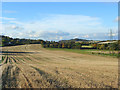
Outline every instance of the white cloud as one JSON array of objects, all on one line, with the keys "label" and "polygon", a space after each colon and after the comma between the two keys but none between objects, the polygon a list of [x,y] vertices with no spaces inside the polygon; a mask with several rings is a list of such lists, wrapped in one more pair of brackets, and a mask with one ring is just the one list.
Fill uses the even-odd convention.
[{"label": "white cloud", "polygon": [[63,38],[64,37],[60,37],[59,40],[62,40]]},{"label": "white cloud", "polygon": [[96,33],[95,33],[92,35],[96,37]]},{"label": "white cloud", "polygon": [[14,32],[11,34],[9,35],[12,37],[25,38],[29,38],[36,39],[40,38],[38,39],[51,40],[62,40],[65,35],[65,37],[70,35],[68,34],[70,33],[65,32],[57,31],[57,33],[53,31],[24,31],[22,32]]},{"label": "white cloud", "polygon": [[16,29],[18,27],[16,25],[12,25],[11,27],[12,29]]},{"label": "white cloud", "polygon": [[5,17],[0,17],[0,19],[5,20],[15,20],[15,18],[11,18]]},{"label": "white cloud", "polygon": [[107,34],[107,36],[117,36],[119,34],[115,33],[111,33],[113,34]]},{"label": "white cloud", "polygon": [[[102,30],[101,27],[101,23],[99,18],[95,17],[86,16],[80,15],[49,15],[49,16],[42,19],[43,20],[38,20],[32,23],[31,24],[31,20],[30,22],[24,22],[24,23],[16,21],[10,21],[10,23],[13,23],[18,24],[24,27],[24,30],[33,30],[37,31],[42,30],[60,30],[75,33],[73,32],[77,32],[79,33],[83,32],[83,30],[86,32],[91,32],[91,30],[93,31],[98,30]],[[99,29],[97,29],[93,27],[97,27]]]},{"label": "white cloud", "polygon": [[11,24],[2,24],[2,25],[4,29],[2,30],[5,30],[7,33],[7,31],[11,31],[12,34],[12,31],[18,30],[16,31],[22,31],[24,29],[22,27],[17,25]]},{"label": "white cloud", "polygon": [[8,23],[13,24],[23,25],[25,23],[13,20],[8,21],[10,22]]},{"label": "white cloud", "polygon": [[81,37],[88,38],[89,38],[89,35],[85,35]]},{"label": "white cloud", "polygon": [[[32,21],[24,22],[16,21],[15,18],[5,18],[4,16],[4,19],[9,20],[8,23],[10,24],[3,25],[4,29],[4,32],[2,33],[10,35],[13,37],[28,38],[40,38],[46,40],[60,40],[64,39],[79,38],[90,38],[95,37],[95,39],[100,38],[104,38],[105,35],[101,34],[95,34],[98,33],[104,33],[108,32],[108,28],[108,27],[105,27],[102,23],[102,20],[100,18],[96,17],[87,16],[79,15],[48,15],[48,16],[44,18],[41,20]],[[109,27],[110,28],[118,29],[117,28],[117,27]],[[89,36],[89,33],[93,33],[91,34]]]},{"label": "white cloud", "polygon": [[16,11],[5,10],[2,12],[7,13],[16,13]]},{"label": "white cloud", "polygon": [[117,22],[120,21],[120,16],[119,17],[115,17],[117,18],[113,21]]}]

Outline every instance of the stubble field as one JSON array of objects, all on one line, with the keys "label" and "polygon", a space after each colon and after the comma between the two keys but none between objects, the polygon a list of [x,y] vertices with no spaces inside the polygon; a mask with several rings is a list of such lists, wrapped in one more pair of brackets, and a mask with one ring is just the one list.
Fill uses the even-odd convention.
[{"label": "stubble field", "polygon": [[42,48],[40,44],[30,44],[28,45],[23,45],[7,47],[3,47],[2,49],[3,53],[1,54],[2,58],[2,61],[0,67],[2,70],[1,77],[2,83],[2,87],[5,88],[117,88],[118,86],[118,60],[117,58],[107,57],[97,56],[93,55],[81,54],[63,51],[53,51]]}]

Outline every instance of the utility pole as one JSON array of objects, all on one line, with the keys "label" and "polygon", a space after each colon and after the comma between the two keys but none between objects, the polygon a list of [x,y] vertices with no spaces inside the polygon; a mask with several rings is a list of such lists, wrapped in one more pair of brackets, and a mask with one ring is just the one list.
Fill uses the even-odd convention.
[{"label": "utility pole", "polygon": [[110,41],[114,40],[113,39],[113,36],[112,29],[110,29]]},{"label": "utility pole", "polygon": [[[110,40],[112,43],[113,37],[112,28],[111,30],[110,28]],[[112,53],[114,53],[113,48],[113,46],[111,42],[110,49],[110,53],[114,54]]]}]

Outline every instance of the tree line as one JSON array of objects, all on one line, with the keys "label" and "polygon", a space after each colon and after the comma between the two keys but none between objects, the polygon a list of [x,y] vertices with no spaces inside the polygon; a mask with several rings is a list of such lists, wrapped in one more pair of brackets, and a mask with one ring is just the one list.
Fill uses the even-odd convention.
[{"label": "tree line", "polygon": [[[2,36],[4,35],[0,36],[0,41],[1,39],[0,46],[13,46],[17,45],[32,44],[40,44],[45,48],[60,48],[75,49],[92,49],[107,50],[119,50],[119,43],[118,43],[119,41],[115,43],[107,44],[99,44],[95,42],[96,43],[92,43],[88,40],[76,39],[69,40],[57,41],[59,42],[51,41],[45,41],[40,39],[36,40],[30,39],[25,39],[13,38],[6,36]],[[82,42],[75,42],[77,41],[81,40],[80,41]]]},{"label": "tree line", "polygon": [[53,42],[48,41],[44,41],[42,44],[43,47],[46,48],[61,48],[74,49],[93,49],[106,50],[119,50],[119,45],[117,41],[116,43],[104,44],[92,43],[88,41],[87,42],[85,41],[84,43],[84,41],[80,43],[78,42],[74,42],[76,41],[72,42],[68,41],[70,42],[59,42],[51,41]]},{"label": "tree line", "polygon": [[25,39],[13,38],[6,36],[2,36],[4,35],[0,36],[0,46],[13,46],[18,45],[31,44],[41,44],[41,42],[44,41],[39,39],[39,40]]}]

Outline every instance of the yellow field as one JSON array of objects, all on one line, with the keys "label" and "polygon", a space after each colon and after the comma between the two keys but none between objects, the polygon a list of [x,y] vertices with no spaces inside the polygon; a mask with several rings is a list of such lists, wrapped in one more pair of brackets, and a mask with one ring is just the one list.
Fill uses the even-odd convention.
[{"label": "yellow field", "polygon": [[22,88],[66,88],[70,87],[81,88],[117,88],[118,86],[118,59],[116,58],[105,57],[92,55],[74,53],[70,52],[60,51],[53,51],[42,48],[41,45],[37,44],[33,44],[29,45],[22,45],[18,46],[4,47],[2,48],[4,61],[2,62],[0,67],[2,68],[2,79],[3,83],[2,84],[3,88],[9,88],[13,87]]}]

